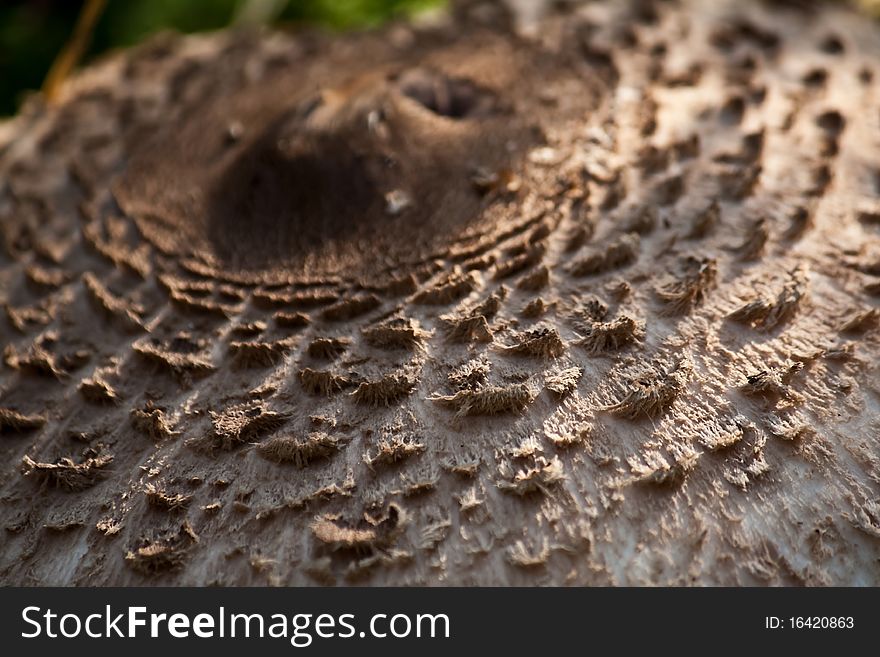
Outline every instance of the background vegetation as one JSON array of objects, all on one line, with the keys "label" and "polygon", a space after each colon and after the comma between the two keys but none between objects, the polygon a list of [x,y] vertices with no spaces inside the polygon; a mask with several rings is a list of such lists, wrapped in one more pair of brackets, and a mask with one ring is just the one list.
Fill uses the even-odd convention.
[{"label": "background vegetation", "polygon": [[[376,25],[402,14],[410,14],[444,5],[447,0],[106,0],[106,5],[97,24],[84,60],[111,49],[130,46],[158,31],[166,29],[188,32],[215,30],[238,23],[255,22],[280,26],[302,24],[319,25],[333,30]],[[81,9],[88,0],[0,0],[0,116],[14,114],[26,92],[40,88],[53,61],[69,40]],[[880,0],[834,0],[852,2],[873,16],[880,16]]]},{"label": "background vegetation", "polygon": [[[337,29],[376,25],[402,13],[412,13],[442,5],[444,0],[109,0],[96,26],[86,59],[111,49],[133,45],[151,34],[164,29],[192,32],[219,29],[236,23],[255,22],[282,25],[307,23]],[[14,114],[26,91],[39,89],[54,59],[68,41],[85,0],[0,0],[0,115]]]}]

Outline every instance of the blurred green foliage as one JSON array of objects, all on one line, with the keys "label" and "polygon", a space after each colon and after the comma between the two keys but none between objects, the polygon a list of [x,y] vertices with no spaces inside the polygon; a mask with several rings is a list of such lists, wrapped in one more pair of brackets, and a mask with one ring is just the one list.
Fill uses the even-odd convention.
[{"label": "blurred green foliage", "polygon": [[[334,29],[374,26],[401,14],[409,14],[443,5],[443,0],[110,0],[94,32],[88,58],[114,48],[130,46],[163,29],[191,32],[219,29],[250,16],[273,24],[308,23]],[[84,0],[0,0],[0,116],[15,113],[25,91],[39,89],[53,60],[68,40]]]}]

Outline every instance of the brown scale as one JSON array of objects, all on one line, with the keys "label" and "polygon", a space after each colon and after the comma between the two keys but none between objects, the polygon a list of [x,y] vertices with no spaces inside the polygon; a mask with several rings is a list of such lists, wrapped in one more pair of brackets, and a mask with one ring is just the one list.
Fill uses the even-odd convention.
[{"label": "brown scale", "polygon": [[801,11],[767,3],[631,2],[535,5],[532,19],[496,3],[455,2],[449,21],[346,34],[163,36],[94,64],[62,87],[56,106],[33,97],[17,118],[0,123],[0,338],[5,350],[0,376],[0,524],[10,537],[0,554],[0,584],[432,584],[875,584],[878,514],[872,497],[877,473],[876,381],[880,244],[878,240],[876,114],[871,111],[879,27],[837,2]]}]

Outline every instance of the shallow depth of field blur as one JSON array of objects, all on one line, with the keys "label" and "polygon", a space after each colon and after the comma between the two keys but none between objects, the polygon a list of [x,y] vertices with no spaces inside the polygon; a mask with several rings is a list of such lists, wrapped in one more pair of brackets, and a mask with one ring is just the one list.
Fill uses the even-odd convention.
[{"label": "shallow depth of field blur", "polygon": [[[213,30],[244,23],[264,23],[280,26],[316,25],[328,29],[346,29],[376,25],[393,18],[441,7],[444,0],[108,0],[96,27],[85,60],[112,49],[130,46],[159,31],[170,29],[185,32]],[[1,0],[0,5],[0,116],[14,114],[26,93],[40,88],[53,61],[70,38],[78,16],[86,0]]]},{"label": "shallow depth of field blur", "polygon": [[[214,30],[247,23],[269,24],[281,28],[308,25],[337,30],[375,26],[391,19],[443,8],[449,0],[105,0],[106,4],[96,26],[83,62],[109,50],[131,46],[161,30],[173,30],[185,33]],[[0,117],[15,113],[27,93],[40,88],[55,58],[69,41],[82,8],[90,0],[0,0]],[[851,2],[873,17],[880,17],[880,0],[825,0],[831,2]],[[808,3],[813,0],[775,0]]]}]

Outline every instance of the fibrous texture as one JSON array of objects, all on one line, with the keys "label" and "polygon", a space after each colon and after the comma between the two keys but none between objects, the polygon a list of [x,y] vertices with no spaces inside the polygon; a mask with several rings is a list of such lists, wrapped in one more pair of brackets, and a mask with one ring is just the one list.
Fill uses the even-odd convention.
[{"label": "fibrous texture", "polygon": [[880,235],[878,231],[880,27],[841,3],[601,1],[532,4],[525,14],[498,2],[459,2],[445,19],[354,34],[227,33],[158,39],[95,63],[66,83],[55,106],[33,97],[18,116],[0,124],[0,455],[0,583],[5,584],[650,584],[880,584],[880,466]]}]

